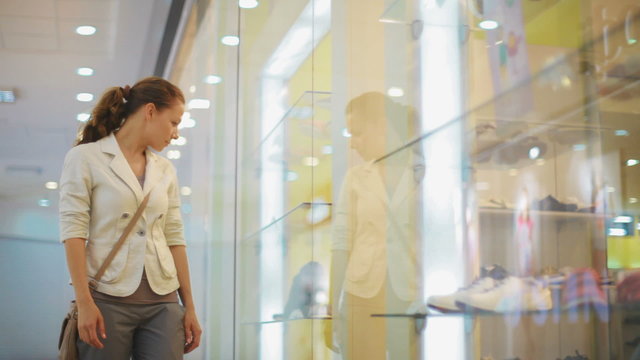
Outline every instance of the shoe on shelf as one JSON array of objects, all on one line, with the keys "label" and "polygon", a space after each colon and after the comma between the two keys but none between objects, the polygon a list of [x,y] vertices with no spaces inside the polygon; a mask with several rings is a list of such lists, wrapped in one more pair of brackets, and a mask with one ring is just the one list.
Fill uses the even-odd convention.
[{"label": "shoe on shelf", "polygon": [[541,282],[532,278],[520,278],[512,276],[497,281],[494,287],[485,291],[468,294],[459,298],[456,304],[462,309],[472,311],[476,310],[503,313],[512,313],[532,311],[543,311],[550,310],[552,306],[551,293],[548,287],[543,286]]},{"label": "shoe on shelf", "polygon": [[481,275],[469,285],[458,290],[452,294],[440,295],[436,295],[429,297],[427,304],[429,307],[441,312],[447,313],[452,312],[460,312],[461,310],[456,304],[459,298],[472,293],[485,291],[494,287],[496,281],[504,279],[508,276],[508,272],[502,267],[498,265],[494,265],[481,268]]}]

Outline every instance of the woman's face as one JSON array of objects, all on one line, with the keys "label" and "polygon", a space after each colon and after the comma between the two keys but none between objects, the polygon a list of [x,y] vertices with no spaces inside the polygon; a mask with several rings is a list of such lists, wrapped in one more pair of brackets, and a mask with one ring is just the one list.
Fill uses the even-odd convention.
[{"label": "woman's face", "polygon": [[384,155],[386,147],[386,142],[385,131],[376,119],[366,119],[355,110],[347,114],[347,126],[351,136],[349,140],[351,148],[357,151],[365,161],[369,161],[375,159]]},{"label": "woman's face", "polygon": [[155,150],[159,152],[169,145],[172,139],[176,139],[179,137],[178,130],[178,125],[180,124],[182,116],[184,112],[184,104],[178,101],[177,101],[171,106],[158,111],[154,105],[154,111],[151,112],[149,138],[149,145]]}]

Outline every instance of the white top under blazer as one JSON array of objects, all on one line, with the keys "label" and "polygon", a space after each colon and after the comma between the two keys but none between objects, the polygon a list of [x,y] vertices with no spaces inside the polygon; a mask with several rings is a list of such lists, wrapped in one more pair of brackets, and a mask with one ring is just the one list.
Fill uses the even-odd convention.
[{"label": "white top under blazer", "polygon": [[119,147],[116,137],[112,134],[95,142],[76,146],[67,153],[60,181],[60,238],[62,242],[71,238],[86,238],[87,270],[90,278],[95,274],[131,219],[146,195],[151,193],[147,207],[99,283],[96,290],[112,296],[129,296],[139,287],[144,267],[151,289],[159,295],[167,294],[180,288],[175,265],[169,246],[185,245],[176,172],[170,161],[150,151],[146,151],[146,164],[144,189],[140,184]]}]

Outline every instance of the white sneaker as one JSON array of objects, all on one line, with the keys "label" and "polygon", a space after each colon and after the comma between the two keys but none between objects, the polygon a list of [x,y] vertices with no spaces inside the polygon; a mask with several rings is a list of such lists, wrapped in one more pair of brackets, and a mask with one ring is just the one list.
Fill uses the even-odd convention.
[{"label": "white sneaker", "polygon": [[490,277],[483,277],[477,279],[467,287],[462,288],[451,294],[430,296],[427,302],[428,306],[442,312],[460,312],[460,308],[455,303],[461,299],[473,293],[486,291],[495,287],[496,280]]},{"label": "white sneaker", "polygon": [[530,311],[540,311],[552,309],[551,293],[548,287],[544,287],[537,281],[531,278],[522,279],[517,277],[510,276],[503,280],[498,280],[493,288],[482,292],[476,292],[463,295],[457,301],[457,305],[462,309],[473,309],[503,313]]}]

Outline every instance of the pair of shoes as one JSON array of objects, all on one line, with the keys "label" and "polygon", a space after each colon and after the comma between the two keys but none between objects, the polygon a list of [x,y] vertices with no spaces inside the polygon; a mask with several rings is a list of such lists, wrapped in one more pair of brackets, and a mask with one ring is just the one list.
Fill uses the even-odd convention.
[{"label": "pair of shoes", "polygon": [[557,359],[560,360],[589,360],[587,356],[579,353],[577,349],[575,352],[576,354],[575,356],[571,355],[567,356],[563,359]]},{"label": "pair of shoes", "polygon": [[491,289],[495,286],[496,282],[504,279],[508,277],[508,273],[505,269],[498,265],[492,265],[491,267],[482,267],[480,276],[469,285],[460,289],[452,294],[442,295],[437,295],[429,297],[427,304],[429,307],[444,313],[459,312],[462,310],[455,304],[459,299],[469,294],[477,292],[482,292]]},{"label": "pair of shoes", "polygon": [[465,294],[458,299],[457,304],[460,308],[473,311],[476,310],[503,313],[514,313],[532,311],[544,311],[552,309],[551,291],[538,280],[531,278],[522,278],[510,276],[502,280],[498,280],[493,288],[484,291]]}]

